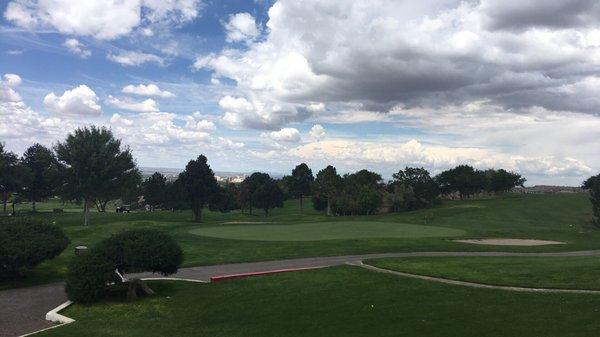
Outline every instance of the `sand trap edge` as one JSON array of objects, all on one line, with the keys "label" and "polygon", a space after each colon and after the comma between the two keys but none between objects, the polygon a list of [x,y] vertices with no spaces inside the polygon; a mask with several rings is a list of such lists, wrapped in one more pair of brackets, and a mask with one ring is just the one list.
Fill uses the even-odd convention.
[{"label": "sand trap edge", "polygon": [[490,238],[488,239],[466,239],[452,240],[453,242],[473,244],[484,245],[510,246],[536,246],[549,245],[566,244],[566,242],[554,241],[547,240],[525,239],[501,238]]}]

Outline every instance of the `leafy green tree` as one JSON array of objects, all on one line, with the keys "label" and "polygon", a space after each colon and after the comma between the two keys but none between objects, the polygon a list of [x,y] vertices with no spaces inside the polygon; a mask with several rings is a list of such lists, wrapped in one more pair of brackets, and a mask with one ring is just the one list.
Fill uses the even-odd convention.
[{"label": "leafy green tree", "polygon": [[332,204],[332,209],[335,214],[341,215],[372,214],[382,204],[383,198],[383,187],[381,175],[367,170],[361,170],[354,173],[344,175],[343,180],[343,186]]},{"label": "leafy green tree", "polygon": [[182,183],[178,178],[177,180],[170,182],[166,182],[165,190],[164,207],[173,211],[177,210],[181,210],[189,208],[189,203],[186,198],[186,192]]},{"label": "leafy green tree", "polygon": [[521,186],[525,183],[526,179],[519,174],[512,172],[507,171],[503,169],[497,170],[491,170],[485,171],[488,181],[488,191],[495,193],[504,193],[509,191],[517,186]]},{"label": "leafy green tree", "polygon": [[356,213],[369,215],[374,214],[377,209],[381,204],[382,200],[382,196],[379,192],[374,186],[365,185],[361,186],[356,197]]},{"label": "leafy green tree", "polygon": [[278,185],[276,181],[269,177],[269,178],[256,188],[252,195],[253,206],[263,210],[267,217],[270,209],[277,207],[283,207],[283,192]]},{"label": "leafy green tree", "polygon": [[84,223],[88,226],[90,218],[90,207],[96,200],[106,198],[114,192],[107,191],[111,188],[117,189],[118,193],[122,193],[122,186],[128,184],[132,177],[139,176],[139,172],[133,159],[129,148],[121,149],[121,141],[115,138],[109,129],[92,126],[77,129],[63,142],[56,145],[55,150],[59,161],[64,167],[62,175],[64,181],[60,191],[66,199],[83,201],[84,207]]},{"label": "leafy green tree", "polygon": [[212,211],[218,211],[224,213],[228,212],[235,209],[239,208],[238,201],[237,203],[238,188],[235,184],[230,183],[223,186],[219,186],[218,191],[213,197],[209,204],[209,209]]},{"label": "leafy green tree", "polygon": [[[125,173],[118,179],[113,180],[108,183],[99,191],[97,199],[95,201],[98,212],[106,212],[106,207],[109,201],[119,199],[125,200],[139,197],[139,194],[133,196],[132,193],[140,193],[142,181],[141,172],[136,168],[135,168]],[[128,165],[127,162],[122,162],[121,165]]]},{"label": "leafy green tree", "polygon": [[294,197],[298,197],[300,201],[300,209],[303,210],[303,197],[311,194],[311,189],[314,178],[312,171],[307,164],[303,163],[297,166],[292,170],[292,174],[289,183],[289,190],[290,194]]},{"label": "leafy green tree", "polygon": [[191,160],[186,166],[185,170],[179,176],[185,192],[186,199],[192,209],[194,216],[194,221],[201,222],[203,208],[204,208],[218,190],[217,182],[213,171],[207,163],[207,159],[204,155],[200,155],[196,160]]},{"label": "leafy green tree", "polygon": [[49,148],[37,143],[27,149],[23,155],[22,160],[23,165],[28,168],[31,174],[30,179],[27,179],[24,186],[27,194],[28,199],[32,202],[32,210],[36,211],[36,203],[54,195],[57,189],[60,185],[60,165],[54,153]]},{"label": "leafy green tree", "polygon": [[160,205],[164,203],[166,194],[166,184],[167,180],[165,176],[158,172],[155,172],[143,182],[142,186],[142,190],[145,202],[153,208]]},{"label": "leafy green tree", "polygon": [[331,215],[331,203],[341,188],[343,182],[341,176],[337,172],[335,167],[330,165],[318,172],[316,178],[314,182],[314,189],[315,193],[321,198],[326,200],[327,215]]},{"label": "leafy green tree", "polygon": [[254,204],[253,197],[257,189],[271,179],[269,175],[265,173],[258,172],[254,172],[249,176],[244,179],[240,186],[240,191],[238,197],[238,201],[242,209],[247,209],[251,215]]},{"label": "leafy green tree", "polygon": [[594,223],[600,226],[600,181],[596,180],[597,181],[593,181],[590,187],[590,200],[592,204],[592,208],[593,214],[595,218]]},{"label": "leafy green tree", "polygon": [[594,176],[592,176],[585,180],[582,184],[582,188],[590,190],[594,185],[595,183],[600,182],[600,174]]},{"label": "leafy green tree", "polygon": [[19,162],[17,155],[6,150],[3,143],[0,143],[0,193],[2,194],[3,212],[6,213],[6,206],[11,194],[21,190],[21,184],[20,173],[23,169]]},{"label": "leafy green tree", "polygon": [[484,171],[475,170],[473,167],[466,165],[460,165],[452,169],[444,171],[438,175],[435,179],[439,185],[442,193],[447,194],[458,193],[460,198],[463,199],[473,196],[483,191],[486,185],[486,179]]},{"label": "leafy green tree", "polygon": [[432,206],[440,194],[439,187],[425,168],[416,168],[406,167],[405,169],[393,174],[394,181],[391,183],[395,186],[403,185],[405,188],[404,192],[411,190],[411,196],[404,195],[403,200],[403,209],[413,210]]}]

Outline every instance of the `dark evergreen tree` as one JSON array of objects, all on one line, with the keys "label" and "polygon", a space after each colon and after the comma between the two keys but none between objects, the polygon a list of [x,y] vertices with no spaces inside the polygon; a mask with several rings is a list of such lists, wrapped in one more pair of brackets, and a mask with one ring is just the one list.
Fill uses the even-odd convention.
[{"label": "dark evergreen tree", "polygon": [[[325,200],[326,204],[327,215],[331,215],[331,204],[337,193],[339,193],[342,186],[342,180],[341,176],[337,174],[336,168],[330,165],[318,172],[316,178],[314,182],[314,190],[317,195],[319,199]],[[318,203],[313,202],[314,206]]]},{"label": "dark evergreen tree", "polygon": [[163,204],[165,202],[166,192],[166,184],[167,180],[165,176],[158,172],[155,172],[143,182],[142,187],[142,192],[144,197],[144,201],[153,209],[158,206]]},{"label": "dark evergreen tree", "polygon": [[303,197],[311,194],[311,189],[314,178],[311,169],[304,163],[297,165],[292,171],[292,174],[289,180],[289,191],[292,197],[299,198],[300,202],[300,209],[303,210]]},{"label": "dark evergreen tree", "polygon": [[36,212],[36,202],[41,201],[55,194],[60,184],[60,165],[54,153],[48,148],[36,143],[27,149],[23,155],[22,160],[22,164],[29,169],[30,177],[26,180],[24,188],[25,188],[27,197],[32,203],[32,210]]},{"label": "dark evergreen tree", "polygon": [[186,166],[185,170],[180,174],[178,178],[181,182],[185,192],[186,199],[190,206],[194,215],[194,221],[201,222],[203,209],[218,190],[217,182],[213,171],[207,163],[207,159],[204,155],[200,155],[196,160],[191,160]]}]

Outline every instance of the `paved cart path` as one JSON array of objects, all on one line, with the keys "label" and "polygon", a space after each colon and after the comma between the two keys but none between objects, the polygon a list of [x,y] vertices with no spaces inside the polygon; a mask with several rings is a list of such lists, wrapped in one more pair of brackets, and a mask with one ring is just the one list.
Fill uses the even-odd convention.
[{"label": "paved cart path", "polygon": [[[259,272],[273,270],[335,266],[358,262],[366,259],[392,257],[445,257],[478,256],[512,257],[516,256],[531,257],[566,257],[589,256],[600,256],[600,250],[541,253],[478,252],[426,252],[370,254],[292,259],[271,261],[229,264],[183,268],[169,277],[200,281],[209,281],[211,277],[232,274]],[[0,291],[0,337],[14,337],[29,333],[53,326],[51,322],[45,320],[45,314],[67,300],[64,290],[64,284],[61,282],[37,286]],[[136,274],[131,276],[149,278],[161,278],[161,275],[145,274]]]}]

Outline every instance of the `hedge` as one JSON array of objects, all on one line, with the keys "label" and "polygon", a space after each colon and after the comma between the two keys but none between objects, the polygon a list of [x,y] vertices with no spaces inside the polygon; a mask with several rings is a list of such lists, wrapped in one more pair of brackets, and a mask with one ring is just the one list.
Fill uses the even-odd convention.
[{"label": "hedge", "polygon": [[3,219],[0,224],[0,278],[15,278],[23,275],[25,271],[34,267],[47,259],[51,259],[59,255],[69,245],[69,240],[60,227],[46,223],[36,219],[15,217],[16,218]]}]

